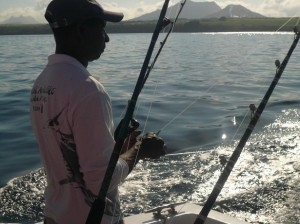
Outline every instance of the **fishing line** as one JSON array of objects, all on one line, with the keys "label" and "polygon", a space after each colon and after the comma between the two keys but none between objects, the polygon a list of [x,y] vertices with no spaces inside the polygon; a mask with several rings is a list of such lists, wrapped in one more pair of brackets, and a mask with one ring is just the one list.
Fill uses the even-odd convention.
[{"label": "fishing line", "polygon": [[[160,132],[167,128],[170,124],[171,124],[179,117],[191,107],[202,97],[204,97],[202,96],[204,95],[200,96],[193,101],[179,113],[166,124],[161,128],[157,131],[157,134],[160,134]],[[212,86],[207,89],[204,93],[208,93],[216,84]]]},{"label": "fishing line", "polygon": [[256,124],[264,110],[264,109],[268,102],[275,88],[278,83],[280,78],[284,71],[299,41],[300,34],[295,26],[294,31],[294,39],[292,44],[289,49],[287,54],[284,59],[282,63],[278,60],[275,61],[276,67],[276,72],[274,77],[271,83],[259,105],[255,113],[237,146],[233,152],[225,167],[213,189],[200,212],[194,224],[204,224],[204,223],[216,200],[224,186],[243,150],[243,149],[252,133]]},{"label": "fishing line", "polygon": [[[156,61],[161,51],[163,46],[168,38],[168,37],[173,31],[174,26],[178,19],[181,12],[186,2],[186,0],[182,2],[180,3],[182,4],[178,4],[177,12],[174,20],[171,25],[171,28],[168,29],[170,29],[167,33],[165,39],[160,43],[161,45],[161,47],[159,48],[157,53],[151,65],[149,66],[148,71],[150,72],[153,68]],[[148,114],[145,121],[144,131],[145,131],[147,124],[148,121],[150,116],[150,112],[151,112],[154,99],[152,96],[152,99],[149,107]],[[157,93],[157,89],[158,83],[159,82],[155,81],[155,86],[153,94],[155,97]],[[173,8],[172,6],[172,11],[171,9],[168,13],[168,16],[171,17]],[[163,31],[166,32],[167,26],[166,26]]]},{"label": "fishing line", "polygon": [[[159,133],[167,127],[172,123],[186,111],[201,98],[201,96],[196,99],[190,104],[180,112],[164,126],[157,132]],[[250,48],[253,50],[247,53],[249,54],[243,56],[244,59],[243,62],[240,62],[239,67],[242,68],[242,64],[248,60],[246,60],[250,55],[254,54],[252,53],[258,49],[255,48]],[[278,32],[285,26],[293,19],[297,17],[295,16],[294,16],[291,18],[276,30],[275,32]],[[224,68],[225,67],[227,71],[232,71],[234,72],[229,66],[225,64]],[[202,94],[210,93],[209,92],[216,84],[208,88],[209,89]],[[268,80],[266,77],[263,84],[267,84],[266,83]],[[297,26],[300,20],[300,18],[299,16],[297,23],[296,21],[296,24]],[[261,86],[259,92],[262,92],[263,86]],[[300,13],[300,10],[299,12],[294,15],[296,15]]]},{"label": "fishing line", "polygon": [[[198,98],[195,100],[190,104],[181,112],[176,116],[175,115],[175,119],[173,117],[172,121],[167,123],[168,124],[162,127],[160,131],[164,129],[171,123],[179,117],[181,115],[194,104],[198,101]],[[246,119],[248,112],[249,114],[249,109],[248,111],[244,117],[242,124],[244,123],[245,117]],[[213,85],[213,86],[209,88],[206,92],[208,92],[216,85]],[[246,57],[251,54],[249,53]],[[239,129],[241,126],[240,124]],[[260,89],[259,93],[261,91]],[[237,130],[236,134],[238,132]],[[279,30],[282,28],[278,29]],[[298,21],[299,23],[299,20]],[[262,87],[261,88],[262,90]],[[149,115],[149,112],[148,113]],[[146,122],[147,124],[147,121]]]},{"label": "fishing line", "polygon": [[[142,134],[141,135],[145,134],[147,125],[149,119],[153,104],[154,100],[154,97],[151,97],[152,99],[149,104],[149,106],[146,118],[145,117],[144,125],[142,130]],[[151,69],[152,70],[154,66],[154,64],[158,56],[158,54],[157,54],[154,60],[150,66],[148,68],[148,72],[149,74]],[[157,81],[153,81],[155,82],[154,90],[152,96],[156,96],[157,92],[158,83]],[[139,100],[135,115],[139,114],[138,113],[138,111],[141,106],[141,100]],[[168,17],[172,14],[172,10],[168,10]],[[162,33],[166,33],[167,25],[165,28],[164,26]]]},{"label": "fishing line", "polygon": [[[230,142],[230,145],[233,145],[233,141],[234,142],[237,135],[238,134],[241,127],[241,125],[239,127],[233,136]],[[250,112],[248,109],[247,112],[243,119],[242,123],[241,124],[243,124],[245,122],[246,118]],[[276,31],[277,32],[281,29],[287,24],[288,24],[289,21],[291,21],[291,19],[289,19],[288,22],[287,22]],[[263,84],[260,88],[259,93],[261,94],[263,90]],[[297,26],[300,20],[300,16],[297,22],[296,21],[296,26]],[[267,77],[264,82],[264,86],[265,85],[267,81]],[[256,100],[259,102],[259,99]]]},{"label": "fishing line", "polygon": [[[161,128],[159,129],[157,133],[159,133],[164,130],[171,124],[176,120],[184,113],[189,109],[205,94],[209,93],[217,84],[216,82],[215,84],[210,87],[205,91],[198,97],[187,106],[180,112],[175,116]],[[243,56],[244,60],[242,62],[240,59],[242,58],[238,58],[239,60],[239,64],[238,67],[242,68],[242,66],[246,61],[247,63],[247,58],[254,53],[257,49],[256,48],[252,48],[251,47],[252,51],[248,51],[247,50],[248,54]],[[269,80],[267,76],[263,81],[258,92],[259,94],[262,93],[263,89],[265,88],[264,86],[267,82]],[[224,68],[228,71],[234,71],[231,69],[229,67],[226,63],[223,67]],[[289,19],[288,22],[285,22],[284,25],[280,26],[280,28],[276,30],[276,32],[280,32],[278,31],[287,24],[292,19]],[[248,116],[248,114],[249,110],[247,110],[244,117],[242,123],[239,125],[243,125],[246,116]],[[235,137],[237,133],[235,133],[234,137],[235,139]],[[297,23],[298,24],[300,19],[300,17]],[[241,128],[239,126],[239,128],[237,131]],[[244,70],[243,73],[246,73]],[[260,41],[263,42],[263,41],[264,40]],[[259,99],[256,100],[259,101]],[[234,140],[233,138],[232,142]]]},{"label": "fishing line", "polygon": [[[150,72],[153,69],[157,59],[161,52],[162,48],[166,42],[169,36],[173,31],[175,23],[176,23],[183,8],[186,2],[186,0],[180,3],[182,4],[178,4],[177,14],[173,22],[171,21],[167,23],[171,23],[171,26],[168,31],[165,38],[164,39],[160,44],[161,45],[157,52],[156,56],[155,56],[153,61],[149,67],[148,68],[148,75],[146,76],[146,80]],[[154,100],[154,97],[152,97],[146,118],[145,117],[143,132],[144,134],[145,132],[152,108]],[[159,82],[155,81],[155,85],[153,95],[151,96],[156,96],[157,92],[158,83]],[[168,10],[168,16],[170,16],[172,14],[173,6],[171,10]],[[167,24],[163,30],[164,34],[168,28]],[[139,105],[140,107],[140,104]]]},{"label": "fishing line", "polygon": [[[175,116],[168,122],[157,131],[158,134],[162,132],[164,130],[176,120],[184,113],[189,109],[202,98],[204,94],[210,93],[210,92],[218,83],[216,82],[212,85],[198,97],[195,99],[180,112]],[[224,66],[218,66],[224,68],[226,70],[230,72],[235,72],[227,66],[226,65]],[[244,62],[242,62],[239,60],[239,65],[237,66],[241,67]],[[247,55],[243,57],[249,57],[247,56],[251,54],[251,52],[248,52],[248,55]],[[252,49],[253,51],[255,50],[253,49]],[[239,59],[241,58],[237,58]]]},{"label": "fishing line", "polygon": [[86,224],[93,224],[100,223],[103,216],[106,203],[106,198],[107,194],[113,174],[119,158],[119,155],[122,149],[125,139],[126,139],[131,128],[136,128],[136,124],[133,124],[133,116],[137,100],[142,90],[145,80],[147,69],[148,64],[150,60],[157,40],[159,36],[160,32],[163,27],[164,23],[164,19],[169,5],[169,0],[165,0],[162,8],[149,45],[145,59],[143,64],[131,98],[128,103],[127,111],[124,117],[117,128],[117,132],[115,132],[115,144],[107,167],[105,173],[100,189],[98,192],[97,197],[94,201],[89,212],[86,222]]},{"label": "fishing line", "polygon": [[[246,118],[247,118],[250,111],[248,109],[242,121],[231,140],[231,143],[233,143],[233,142],[236,137],[237,133],[239,133],[240,128],[241,129],[243,123],[244,125]],[[167,123],[168,124],[164,126],[164,127],[169,125],[170,122],[171,124],[173,120],[174,120],[182,114],[184,112],[182,112],[178,114],[175,119],[172,119],[172,121]],[[197,100],[196,98],[196,100],[191,103],[191,104],[186,107],[186,108],[190,108],[192,104],[193,105]],[[175,153],[177,154],[171,154],[168,156],[173,156],[182,155],[179,153]],[[259,92],[262,92],[263,85],[262,87],[261,85]],[[299,18],[296,24],[298,24],[300,19],[300,18]],[[187,109],[183,110],[186,111],[186,110]],[[186,153],[189,154],[189,153],[190,152]],[[286,22],[285,24],[287,24]],[[280,30],[279,28],[278,30]],[[276,32],[278,32],[277,30]],[[163,129],[165,128],[161,128]]]},{"label": "fishing line", "polygon": [[[150,115],[150,113],[152,109],[154,98],[150,103],[150,104],[147,115],[145,120],[144,125],[143,133],[145,133],[145,132],[147,125]],[[157,81],[153,92],[153,96],[156,96],[157,90],[157,85],[158,87]]]},{"label": "fishing line", "polygon": [[[241,125],[239,127],[233,136],[230,142],[230,145],[233,145],[233,141],[234,142],[237,135],[238,134],[241,127]],[[243,119],[242,123],[241,124],[243,124],[245,122],[246,118],[250,112],[248,109],[247,112]],[[259,93],[260,94],[261,94],[263,89],[263,84],[260,88]],[[300,20],[300,16],[297,22],[296,21],[296,26],[297,26]],[[275,32],[277,32],[282,28],[284,27],[282,26]],[[267,81],[267,79],[265,79],[264,84],[265,85]],[[292,20],[287,20],[289,21],[285,23],[284,26],[290,21]],[[258,103],[260,99],[257,99]],[[300,11],[299,12],[300,14]]]},{"label": "fishing line", "polygon": [[[300,16],[297,21],[296,26],[298,26],[300,20]],[[300,11],[299,12],[300,14]]]},{"label": "fishing line", "polygon": [[[162,131],[163,130],[180,116],[188,109],[194,104],[197,102],[200,97],[199,97],[196,99],[183,110],[172,119],[164,126],[158,131],[158,133]],[[250,111],[248,109],[242,121],[231,140],[231,144],[233,142],[237,134],[244,123],[246,119],[247,118]],[[170,154],[167,156],[177,156],[183,154],[181,153],[178,153],[174,154]],[[279,28],[276,32],[277,32],[288,23],[287,21],[284,25]],[[209,92],[212,88],[214,85],[208,89],[205,93]],[[260,88],[259,92],[262,92],[263,84]],[[300,19],[300,18],[299,18],[296,24],[297,25],[299,23]],[[267,79],[265,77],[265,81],[264,84],[265,84]],[[170,223],[172,223],[173,218],[172,218]],[[247,57],[251,54],[249,53],[246,57]],[[184,205],[183,205],[181,209],[179,210],[183,209]],[[189,152],[186,154],[190,154]]]},{"label": "fishing line", "polygon": [[[154,97],[152,97],[148,111],[148,113],[145,120],[144,125],[143,133],[145,133],[145,132],[147,125],[150,115],[150,111],[151,112],[154,100]],[[153,96],[156,96],[157,93],[158,81],[154,81],[155,83],[154,91],[153,92]],[[171,18],[170,17],[171,14],[172,16],[173,6],[171,10],[168,10],[168,14],[167,18]],[[147,69],[153,69],[154,64],[152,65]],[[177,15],[180,10],[180,5],[178,5],[178,8]],[[163,30],[163,33],[165,33],[167,28],[166,26]],[[155,64],[155,62],[157,58],[158,57],[155,57],[154,62]],[[172,29],[170,33],[173,32],[173,29]],[[173,22],[176,23],[176,21]],[[161,42],[160,44],[162,44]]]},{"label": "fishing line", "polygon": [[205,203],[194,224],[204,224],[208,215],[212,208],[217,198],[224,186],[229,176],[241,154],[256,124],[264,110],[264,109],[268,102],[275,88],[289,61],[289,60],[293,53],[299,41],[300,34],[295,26],[294,31],[294,39],[292,44],[288,51],[287,55],[284,58],[283,62],[281,64],[277,59],[276,64],[276,73],[268,89],[260,103],[256,111],[247,128],[234,151],[231,156],[219,178],[212,191]]},{"label": "fishing line", "polygon": [[[180,14],[186,2],[186,0],[185,0],[179,3],[176,15],[174,21],[168,26],[171,26],[168,31],[165,31],[168,29],[167,26],[163,30],[163,32],[167,32],[166,36],[162,42],[160,42],[160,46],[151,64],[148,68],[148,73],[150,73],[154,67],[159,55],[160,55],[161,51],[167,40],[170,34],[173,32],[174,26],[175,25]],[[153,93],[151,98],[152,98],[144,124],[144,127],[143,132],[145,132],[148,122],[152,108],[154,100],[154,98],[157,94],[158,81],[153,81],[155,82],[154,89]],[[151,171],[151,163],[150,163],[147,161],[145,161],[143,168]],[[173,13],[172,12],[174,7],[172,7],[172,10],[169,10],[168,15],[169,19]],[[149,175],[147,182],[151,183],[151,179],[152,175]],[[144,202],[146,205],[146,200]],[[146,206],[144,205],[143,207],[145,208]]]},{"label": "fishing line", "polygon": [[291,18],[286,21],[288,22],[286,22],[275,31],[277,32],[283,28],[285,26],[292,20],[295,18],[298,18],[298,20],[295,25],[296,27],[299,23],[300,17],[298,15],[300,14],[300,10],[294,14]]},{"label": "fishing line", "polygon": [[[138,115],[138,111],[141,105],[141,100],[138,100],[137,105],[135,112],[135,117],[136,115],[137,113]],[[127,107],[127,105],[125,105],[125,106],[119,117],[120,120],[124,115],[126,111]],[[172,7],[172,10],[168,10],[167,12],[168,14],[167,19],[169,16],[170,14],[171,16],[171,12],[173,9]],[[168,27],[164,27],[162,33],[165,33],[167,28]],[[145,129],[145,126],[144,129],[142,133],[144,133]],[[157,83],[155,88],[156,89],[158,84]],[[146,119],[147,122],[148,118],[148,116]],[[154,94],[156,94],[155,91]],[[150,106],[151,108],[151,105]]]},{"label": "fishing line", "polygon": [[[154,63],[155,64],[158,57],[162,48],[160,49],[158,49],[158,51],[151,65],[149,65],[148,70],[148,76],[150,72],[154,67]],[[175,24],[181,12],[181,9],[179,8],[183,7],[186,1],[182,1],[184,2],[180,4],[178,4],[178,11],[174,21],[170,23],[172,23]],[[145,122],[143,123],[147,124],[147,123],[152,106],[153,100],[154,102],[153,96],[152,99],[150,103],[148,115],[145,119]],[[137,102],[138,104],[135,111],[135,115],[138,114],[138,111],[141,105],[141,100],[140,100]],[[165,18],[170,18],[170,15],[172,15],[173,7],[172,8],[172,9],[168,8],[168,12],[167,10],[168,16]],[[155,90],[152,96],[154,95],[155,97],[158,84],[157,80],[153,82],[157,83],[155,85]],[[172,27],[167,34],[167,35],[171,34],[173,32],[174,24]],[[121,118],[125,112],[127,107],[126,105],[125,107],[119,118]],[[166,33],[166,31],[168,28],[168,26],[165,26],[162,31],[162,33]],[[161,45],[165,43],[168,38],[168,36],[166,36],[163,42],[160,42]],[[145,133],[146,125],[145,125],[142,133]]]},{"label": "fishing line", "polygon": [[[137,100],[137,96],[141,93],[142,88],[143,88],[146,81],[147,80],[151,70],[152,70],[159,55],[170,34],[173,30],[173,28],[180,13],[186,1],[186,0],[183,1],[185,2],[181,3],[181,9],[178,13],[174,21],[175,22],[172,22],[166,18],[167,17],[162,18],[162,12],[159,20],[162,19],[160,24],[162,29],[165,30],[167,26],[171,23],[171,28],[169,28],[169,32],[168,32],[159,49],[153,61],[149,67],[149,64],[147,68],[144,66],[147,66],[144,61],[143,67],[142,69],[146,68],[145,72],[142,80],[141,77],[141,73],[137,83],[141,83],[140,87],[139,88],[141,89],[138,89],[136,84],[136,86],[132,97],[133,99],[136,93],[136,98]],[[87,222],[88,224],[93,218],[94,220],[98,217],[92,213],[96,212],[94,204],[89,215]],[[143,132],[145,132],[146,125],[148,120],[149,116],[152,106],[152,102],[151,101],[150,106],[144,127]],[[165,10],[164,15],[165,15],[167,8],[164,6],[168,6],[169,1],[166,0],[162,11]],[[132,99],[128,104],[127,108],[126,109],[126,116],[129,110],[128,109],[130,103],[134,103]],[[131,114],[135,115],[137,110],[133,110]],[[135,159],[136,163],[139,152],[138,152]],[[145,60],[146,61],[147,58],[149,54],[149,49]],[[122,134],[122,132],[118,134],[118,139]],[[150,45],[155,43],[153,42],[153,38],[152,36],[152,41]],[[150,62],[151,56],[147,59],[149,59],[148,63]],[[99,196],[101,192],[103,187],[103,183],[102,186],[101,190],[99,194]],[[157,86],[156,84],[155,92],[156,92]],[[135,108],[136,106],[137,101],[135,102]],[[140,103],[138,103],[138,108],[140,105]],[[157,31],[157,27],[155,31],[156,33]],[[114,209],[114,211],[116,207],[116,203]],[[115,145],[114,152],[116,147]],[[143,82],[138,82],[141,81]]]},{"label": "fishing line", "polygon": [[[190,104],[181,112],[176,116],[173,119],[160,129],[160,131],[164,130],[166,127],[180,116],[194,104],[198,101],[201,96],[196,99]],[[247,110],[247,112],[245,116],[244,117],[242,122],[231,141],[234,141],[236,135],[239,131],[239,130],[244,122],[249,113],[249,110]],[[152,104],[151,102],[150,108],[148,112],[148,115],[145,124],[146,127],[147,123],[152,106]],[[210,91],[215,85],[212,86],[206,90],[206,93]],[[156,95],[157,87],[157,83],[154,91]],[[177,154],[171,154],[167,156],[179,155]],[[249,54],[244,57],[246,57],[250,55],[249,51],[248,53]],[[259,92],[261,92],[261,89],[264,87],[261,87]],[[184,207],[183,205],[182,209]],[[241,66],[242,62],[240,65]],[[278,30],[280,30],[279,28]],[[227,70],[229,70],[228,68]],[[299,23],[299,20],[298,21]]]}]

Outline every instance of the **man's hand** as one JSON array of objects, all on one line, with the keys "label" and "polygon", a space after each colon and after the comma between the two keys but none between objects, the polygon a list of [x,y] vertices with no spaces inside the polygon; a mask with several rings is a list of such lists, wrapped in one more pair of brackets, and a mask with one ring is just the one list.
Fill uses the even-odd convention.
[{"label": "man's hand", "polygon": [[122,154],[126,152],[130,149],[136,144],[138,140],[137,138],[141,133],[141,131],[135,130],[133,131],[128,135],[123,144],[123,146],[120,154]]}]

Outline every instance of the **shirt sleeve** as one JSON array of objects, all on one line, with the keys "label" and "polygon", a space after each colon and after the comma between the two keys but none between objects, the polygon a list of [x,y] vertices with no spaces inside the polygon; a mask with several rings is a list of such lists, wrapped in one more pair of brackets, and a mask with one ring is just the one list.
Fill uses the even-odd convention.
[{"label": "shirt sleeve", "polygon": [[[115,143],[112,132],[113,132],[113,120],[110,100],[107,94],[101,89],[88,94],[78,102],[75,108],[71,112],[71,121],[73,133],[81,171],[83,174],[86,185],[93,193],[98,193],[106,171],[111,155]],[[128,174],[129,170],[128,166],[125,161],[120,159],[118,162],[113,175],[110,186],[109,191],[114,189],[125,179]]]}]

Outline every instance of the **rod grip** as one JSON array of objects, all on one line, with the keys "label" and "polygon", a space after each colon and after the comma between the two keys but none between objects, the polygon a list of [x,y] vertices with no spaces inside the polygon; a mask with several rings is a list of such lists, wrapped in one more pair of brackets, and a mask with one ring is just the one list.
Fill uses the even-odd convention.
[{"label": "rod grip", "polygon": [[100,223],[102,219],[102,217],[104,213],[105,207],[105,201],[103,201],[98,198],[94,201],[89,214],[86,221],[86,224],[97,223],[101,224]]}]

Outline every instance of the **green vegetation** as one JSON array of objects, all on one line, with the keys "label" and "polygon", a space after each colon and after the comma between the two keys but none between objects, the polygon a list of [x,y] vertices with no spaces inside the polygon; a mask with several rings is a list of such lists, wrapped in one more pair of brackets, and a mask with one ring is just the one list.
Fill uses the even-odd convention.
[{"label": "green vegetation", "polygon": [[183,25],[186,27],[189,23],[193,23],[191,27],[195,29],[201,30],[203,32],[209,31],[220,32],[229,31],[227,32],[238,31],[277,31],[281,27],[280,31],[292,31],[297,21],[296,19],[293,19],[286,24],[285,24],[290,18],[231,18],[233,19],[219,18],[221,19],[209,20],[202,20],[198,21],[198,26],[196,21],[191,21]]},{"label": "green vegetation", "polygon": [[43,34],[50,34],[51,32],[51,31],[48,24],[35,24],[31,25],[13,24],[1,24],[0,27],[0,35],[24,35]]},{"label": "green vegetation", "polygon": [[[281,27],[280,31],[292,31],[297,21],[296,19],[291,19],[286,25],[285,23],[290,19],[288,18],[221,18],[217,19],[188,20],[183,19],[178,20],[173,32],[231,32],[254,31],[276,31]],[[114,23],[108,24],[107,31],[109,33],[152,33],[154,28],[156,24],[156,21],[150,21],[130,22],[127,21],[115,24]],[[42,34],[50,34],[51,30],[47,24],[25,25],[19,25],[17,24],[13,25],[9,24],[9,25],[4,24],[0,26],[0,35],[19,35]]]}]

